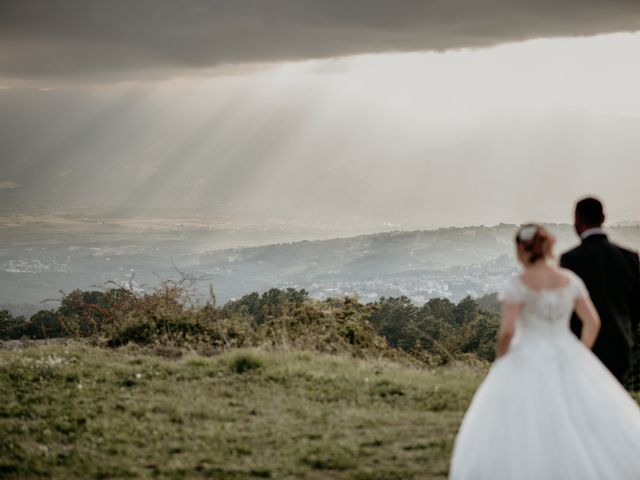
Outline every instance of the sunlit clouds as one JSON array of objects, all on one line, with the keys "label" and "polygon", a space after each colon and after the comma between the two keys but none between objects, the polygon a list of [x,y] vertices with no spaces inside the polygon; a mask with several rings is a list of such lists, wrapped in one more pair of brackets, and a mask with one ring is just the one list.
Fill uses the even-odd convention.
[{"label": "sunlit clouds", "polygon": [[18,184],[11,201],[27,204],[109,206],[127,208],[233,209],[237,212],[269,212],[331,222],[364,222],[413,227],[528,221],[569,221],[573,199],[586,193],[598,193],[609,203],[611,221],[640,218],[640,194],[635,183],[640,173],[640,95],[636,94],[640,79],[640,34],[614,34],[586,38],[535,40],[490,48],[432,53],[376,54],[297,62],[225,67],[169,79],[105,83],[69,84],[31,80],[27,83],[0,79],[0,136],[4,151],[0,179]]}]

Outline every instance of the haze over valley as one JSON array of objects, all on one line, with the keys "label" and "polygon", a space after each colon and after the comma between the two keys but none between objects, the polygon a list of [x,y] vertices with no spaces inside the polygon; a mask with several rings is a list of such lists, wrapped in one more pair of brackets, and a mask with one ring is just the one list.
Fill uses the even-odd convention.
[{"label": "haze over valley", "polygon": [[[516,270],[512,240],[516,225],[509,224],[487,227],[481,226],[402,230],[391,225],[385,231],[372,225],[329,226],[322,223],[288,221],[269,217],[241,223],[221,215],[179,215],[175,217],[119,217],[101,212],[86,210],[54,213],[6,214],[2,217],[0,261],[0,306],[18,314],[30,314],[45,306],[56,306],[56,301],[40,304],[43,300],[60,298],[60,290],[103,288],[110,282],[136,289],[153,289],[163,280],[178,279],[183,273],[196,277],[194,300],[207,301],[211,285],[220,304],[254,291],[262,292],[272,288],[305,288],[315,299],[356,294],[365,303],[383,296],[407,296],[418,305],[431,298],[442,297],[457,301],[467,295],[477,297],[498,291],[507,277]],[[640,248],[640,226],[625,225],[609,228],[613,238],[633,248]],[[549,227],[558,237],[558,252],[578,242],[569,224],[554,224]]]}]

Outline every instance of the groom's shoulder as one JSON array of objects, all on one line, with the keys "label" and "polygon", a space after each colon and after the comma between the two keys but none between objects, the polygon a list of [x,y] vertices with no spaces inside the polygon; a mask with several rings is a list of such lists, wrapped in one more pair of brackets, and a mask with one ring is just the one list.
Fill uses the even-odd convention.
[{"label": "groom's shoulder", "polygon": [[580,244],[562,253],[560,258],[561,260],[562,261],[579,258],[583,255],[584,251],[584,245]]},{"label": "groom's shoulder", "polygon": [[611,245],[623,253],[629,255],[633,255],[638,256],[638,252],[635,250],[625,247],[613,242],[609,242],[610,244]]},{"label": "groom's shoulder", "polygon": [[567,250],[561,255],[562,257],[566,256],[570,256],[574,255],[579,254],[580,250],[582,249],[583,245],[578,245],[574,247]]},{"label": "groom's shoulder", "polygon": [[639,261],[639,256],[637,251],[624,247],[614,243],[610,243],[613,247],[617,249],[624,257],[637,264],[640,260]]},{"label": "groom's shoulder", "polygon": [[625,257],[638,259],[638,252],[619,245],[610,241],[605,242],[599,242],[596,244],[585,244],[584,242],[566,251],[561,255],[561,259],[573,259],[580,258],[584,256],[589,256],[594,248],[599,249],[605,249],[617,251]]}]

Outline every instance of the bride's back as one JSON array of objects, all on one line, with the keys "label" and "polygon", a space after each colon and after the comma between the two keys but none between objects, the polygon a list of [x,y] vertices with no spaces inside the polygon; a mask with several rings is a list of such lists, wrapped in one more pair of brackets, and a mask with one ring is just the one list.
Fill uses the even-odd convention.
[{"label": "bride's back", "polygon": [[543,332],[552,333],[549,329],[553,330],[553,335],[570,333],[569,325],[572,312],[578,306],[578,298],[587,297],[586,287],[574,272],[562,268],[554,261],[552,249],[556,239],[543,227],[536,224],[528,224],[520,228],[516,238],[516,252],[518,259],[523,266],[522,272],[512,277],[507,283],[501,296],[504,303],[518,306],[518,312],[507,309],[502,322],[511,326],[507,330],[522,334],[529,332]]},{"label": "bride's back", "polygon": [[533,290],[544,290],[559,289],[568,286],[570,279],[569,275],[566,270],[546,262],[541,262],[533,268],[526,269],[521,275],[522,282],[528,287]]},{"label": "bride's back", "polygon": [[559,334],[564,335],[570,334],[569,321],[577,298],[585,295],[585,290],[577,276],[571,272],[552,265],[546,265],[527,269],[523,272],[515,275],[508,281],[502,294],[503,301],[520,307],[519,314],[517,320],[516,337],[528,337],[530,333],[540,338],[539,333],[555,336]]}]

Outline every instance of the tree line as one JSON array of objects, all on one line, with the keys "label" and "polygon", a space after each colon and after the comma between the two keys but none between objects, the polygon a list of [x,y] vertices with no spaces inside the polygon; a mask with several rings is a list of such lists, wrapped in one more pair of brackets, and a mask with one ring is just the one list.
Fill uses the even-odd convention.
[{"label": "tree line", "polygon": [[[206,304],[191,303],[188,281],[166,282],[151,293],[136,292],[120,287],[103,290],[76,290],[62,296],[60,306],[56,309],[39,311],[29,318],[12,316],[7,310],[0,311],[0,340],[78,337],[92,337],[110,347],[132,343],[144,346],[187,346],[210,353],[236,347],[261,346],[276,348],[297,348],[331,352],[343,352],[361,356],[376,355],[408,357],[430,365],[442,365],[453,361],[490,362],[495,359],[495,340],[498,327],[500,305],[495,293],[476,298],[468,296],[456,303],[442,298],[431,299],[421,305],[416,305],[407,297],[382,297],[371,303],[362,303],[355,297],[330,298],[325,300],[312,299],[305,289],[271,289],[261,293],[254,292],[220,306],[216,305],[214,293]],[[640,348],[638,347],[628,385],[640,389]]]}]

